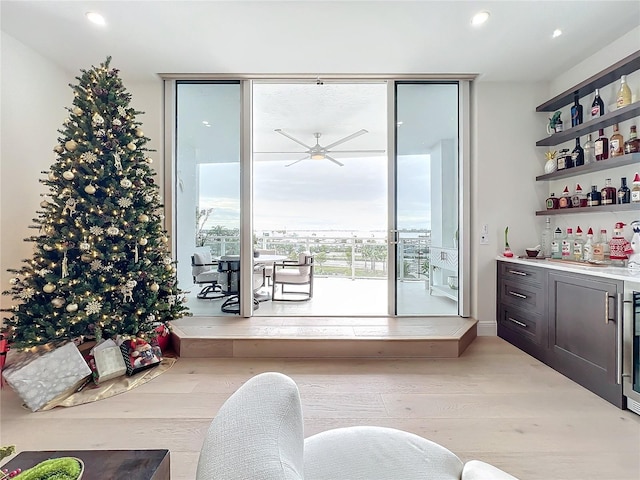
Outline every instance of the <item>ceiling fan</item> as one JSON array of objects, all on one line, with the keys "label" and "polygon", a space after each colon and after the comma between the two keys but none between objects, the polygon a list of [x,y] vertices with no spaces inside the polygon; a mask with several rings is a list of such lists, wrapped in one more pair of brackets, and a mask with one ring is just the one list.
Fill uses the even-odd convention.
[{"label": "ceiling fan", "polygon": [[[318,160],[328,160],[340,166],[344,166],[344,164],[332,157],[330,154],[349,153],[384,153],[384,150],[345,150],[341,151],[332,149],[341,144],[368,132],[366,129],[362,129],[350,135],[328,145],[324,146],[319,144],[319,139],[322,134],[318,132],[314,133],[316,144],[312,146],[306,144],[280,129],[275,129],[276,132],[284,136],[306,148],[306,152],[267,152],[285,154],[294,153],[305,153],[305,156],[285,166],[288,167],[307,159]],[[266,152],[255,152],[258,153],[268,153]]]}]

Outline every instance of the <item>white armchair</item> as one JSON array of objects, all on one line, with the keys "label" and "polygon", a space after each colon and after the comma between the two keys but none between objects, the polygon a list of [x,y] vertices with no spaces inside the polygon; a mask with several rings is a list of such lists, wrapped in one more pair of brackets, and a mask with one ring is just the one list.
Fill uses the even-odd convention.
[{"label": "white armchair", "polygon": [[223,405],[209,427],[199,458],[196,480],[464,480],[517,480],[516,478],[484,462],[470,461],[465,464],[454,454],[442,446],[411,433],[395,429],[371,426],[352,427],[329,430],[304,439],[302,410],[297,386],[291,378],[279,373],[271,372],[255,376],[238,389]]},{"label": "white armchair", "polygon": [[[272,276],[272,301],[306,301],[313,297],[313,283],[314,267],[313,256],[308,252],[299,253],[298,261],[291,261],[287,260],[279,262],[274,262]],[[284,290],[286,285],[293,286],[289,291]]]}]

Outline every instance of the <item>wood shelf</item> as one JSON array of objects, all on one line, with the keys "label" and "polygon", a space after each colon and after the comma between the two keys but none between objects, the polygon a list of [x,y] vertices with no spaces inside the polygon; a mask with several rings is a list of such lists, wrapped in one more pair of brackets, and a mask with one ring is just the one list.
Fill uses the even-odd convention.
[{"label": "wood shelf", "polygon": [[613,111],[609,112],[602,116],[555,134],[549,136],[536,142],[536,146],[554,146],[574,139],[584,135],[598,131],[612,125],[635,117],[640,116],[640,101]]},{"label": "wood shelf", "polygon": [[640,69],[640,50],[639,50],[616,63],[604,70],[590,77],[579,84],[563,92],[555,97],[540,105],[536,109],[537,112],[554,112],[562,107],[572,103],[576,91],[580,98],[587,96],[597,88],[601,88],[609,84],[619,80],[622,75],[627,75],[635,71]]},{"label": "wood shelf", "polygon": [[579,175],[605,170],[618,167],[636,164],[640,164],[640,153],[631,153],[619,157],[615,157],[589,164],[541,175],[536,177],[536,181],[548,181],[572,177]]},{"label": "wood shelf", "polygon": [[591,213],[610,213],[632,211],[640,212],[640,203],[631,203],[629,204],[616,204],[591,207],[582,207],[536,211],[536,216],[545,216],[562,215]]}]

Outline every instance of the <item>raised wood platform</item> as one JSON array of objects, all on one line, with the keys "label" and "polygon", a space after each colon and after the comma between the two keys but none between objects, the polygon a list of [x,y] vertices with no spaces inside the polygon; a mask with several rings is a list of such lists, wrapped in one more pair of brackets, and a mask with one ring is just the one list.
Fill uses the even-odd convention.
[{"label": "raised wood platform", "polygon": [[258,317],[249,318],[229,317],[187,317],[172,322],[173,328],[172,340],[175,351],[180,357],[191,358],[249,357],[260,358],[457,358],[477,336],[477,320],[455,317]]}]

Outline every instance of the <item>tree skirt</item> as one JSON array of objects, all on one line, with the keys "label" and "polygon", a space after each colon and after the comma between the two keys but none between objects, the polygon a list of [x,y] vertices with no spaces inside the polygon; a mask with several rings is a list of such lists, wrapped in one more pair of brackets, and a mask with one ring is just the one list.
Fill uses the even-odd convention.
[{"label": "tree skirt", "polygon": [[55,407],[70,407],[93,402],[114,396],[128,391],[146,383],[163,373],[173,366],[177,358],[164,357],[158,366],[138,373],[131,376],[122,376],[109,380],[98,385],[91,383],[78,392],[66,393],[52,400],[38,411],[50,410]]}]

